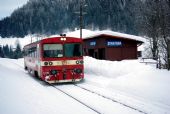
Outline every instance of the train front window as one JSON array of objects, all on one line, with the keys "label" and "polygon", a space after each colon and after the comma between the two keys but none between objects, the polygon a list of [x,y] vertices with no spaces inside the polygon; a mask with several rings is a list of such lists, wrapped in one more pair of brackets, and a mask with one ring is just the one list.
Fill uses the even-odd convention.
[{"label": "train front window", "polygon": [[43,54],[45,58],[48,57],[53,58],[58,57],[56,58],[61,57],[63,57],[63,45],[61,44],[45,44],[43,45],[44,53],[45,54]]},{"label": "train front window", "polygon": [[78,43],[71,43],[69,44],[65,44],[64,47],[64,53],[65,57],[77,57],[82,56],[82,45]]}]

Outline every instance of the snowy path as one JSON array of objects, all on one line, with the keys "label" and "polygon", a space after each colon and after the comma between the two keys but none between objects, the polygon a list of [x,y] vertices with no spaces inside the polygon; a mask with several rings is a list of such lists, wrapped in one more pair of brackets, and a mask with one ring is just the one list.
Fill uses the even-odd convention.
[{"label": "snowy path", "polygon": [[20,67],[15,64],[15,60],[6,59],[2,59],[0,57],[0,108],[0,114],[49,114],[47,113],[54,114],[78,114],[76,113],[83,114],[96,114],[95,112],[82,105],[71,98],[51,87],[50,86],[43,83],[38,83],[40,82],[36,79],[30,76]]}]

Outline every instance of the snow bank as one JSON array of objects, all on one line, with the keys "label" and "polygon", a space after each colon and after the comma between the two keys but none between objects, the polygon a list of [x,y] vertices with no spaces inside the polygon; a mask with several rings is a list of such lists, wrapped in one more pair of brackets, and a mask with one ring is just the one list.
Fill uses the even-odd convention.
[{"label": "snow bank", "polygon": [[170,99],[169,95],[170,87],[170,72],[166,70],[162,70],[156,69],[156,67],[151,65],[147,65],[143,63],[140,63],[139,60],[133,60],[115,61],[97,60],[93,58],[89,57],[85,57],[85,73],[86,83],[96,86],[111,90],[111,91],[115,91],[116,90],[124,93],[128,96],[133,96],[137,98],[143,99],[145,101],[158,106],[163,107],[166,109],[170,108]]},{"label": "snow bank", "polygon": [[139,63],[139,61],[137,60],[128,60],[118,61],[114,61],[98,60],[91,57],[85,57],[85,64],[86,68],[85,73],[90,74],[104,76],[110,78],[115,78],[129,74],[136,72],[139,72],[140,74],[140,70],[144,69],[148,71],[148,70],[152,70],[150,66],[147,66],[143,64]]}]

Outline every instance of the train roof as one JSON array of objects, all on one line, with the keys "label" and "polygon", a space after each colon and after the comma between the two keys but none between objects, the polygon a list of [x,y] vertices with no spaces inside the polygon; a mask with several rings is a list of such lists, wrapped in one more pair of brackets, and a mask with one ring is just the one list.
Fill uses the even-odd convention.
[{"label": "train roof", "polygon": [[60,36],[52,36],[48,37],[45,37],[38,41],[33,42],[24,46],[24,48],[31,45],[36,45],[38,43],[46,41],[49,39],[53,40],[51,41],[56,41],[57,39],[64,38],[68,38],[66,39],[70,38],[68,39],[74,39],[74,42],[76,40],[77,41],[81,41],[81,39],[74,37]]}]

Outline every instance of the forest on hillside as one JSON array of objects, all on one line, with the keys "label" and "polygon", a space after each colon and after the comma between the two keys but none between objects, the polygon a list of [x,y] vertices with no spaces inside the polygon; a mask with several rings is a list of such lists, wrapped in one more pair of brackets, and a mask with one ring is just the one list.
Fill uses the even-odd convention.
[{"label": "forest on hillside", "polygon": [[[7,17],[1,20],[0,21],[0,37],[8,37],[12,36],[19,37],[23,37],[28,34],[36,34],[34,33],[43,34],[54,34],[63,32],[68,29],[73,31],[75,28],[79,28],[79,16],[80,4],[80,0],[29,0],[26,5],[22,7],[15,10],[10,17]],[[138,25],[140,20],[139,20],[141,12],[146,3],[140,0],[82,0],[83,4],[83,28],[94,30],[95,29],[99,29],[101,30],[106,29],[110,29],[116,31],[132,34],[140,34]]]}]

